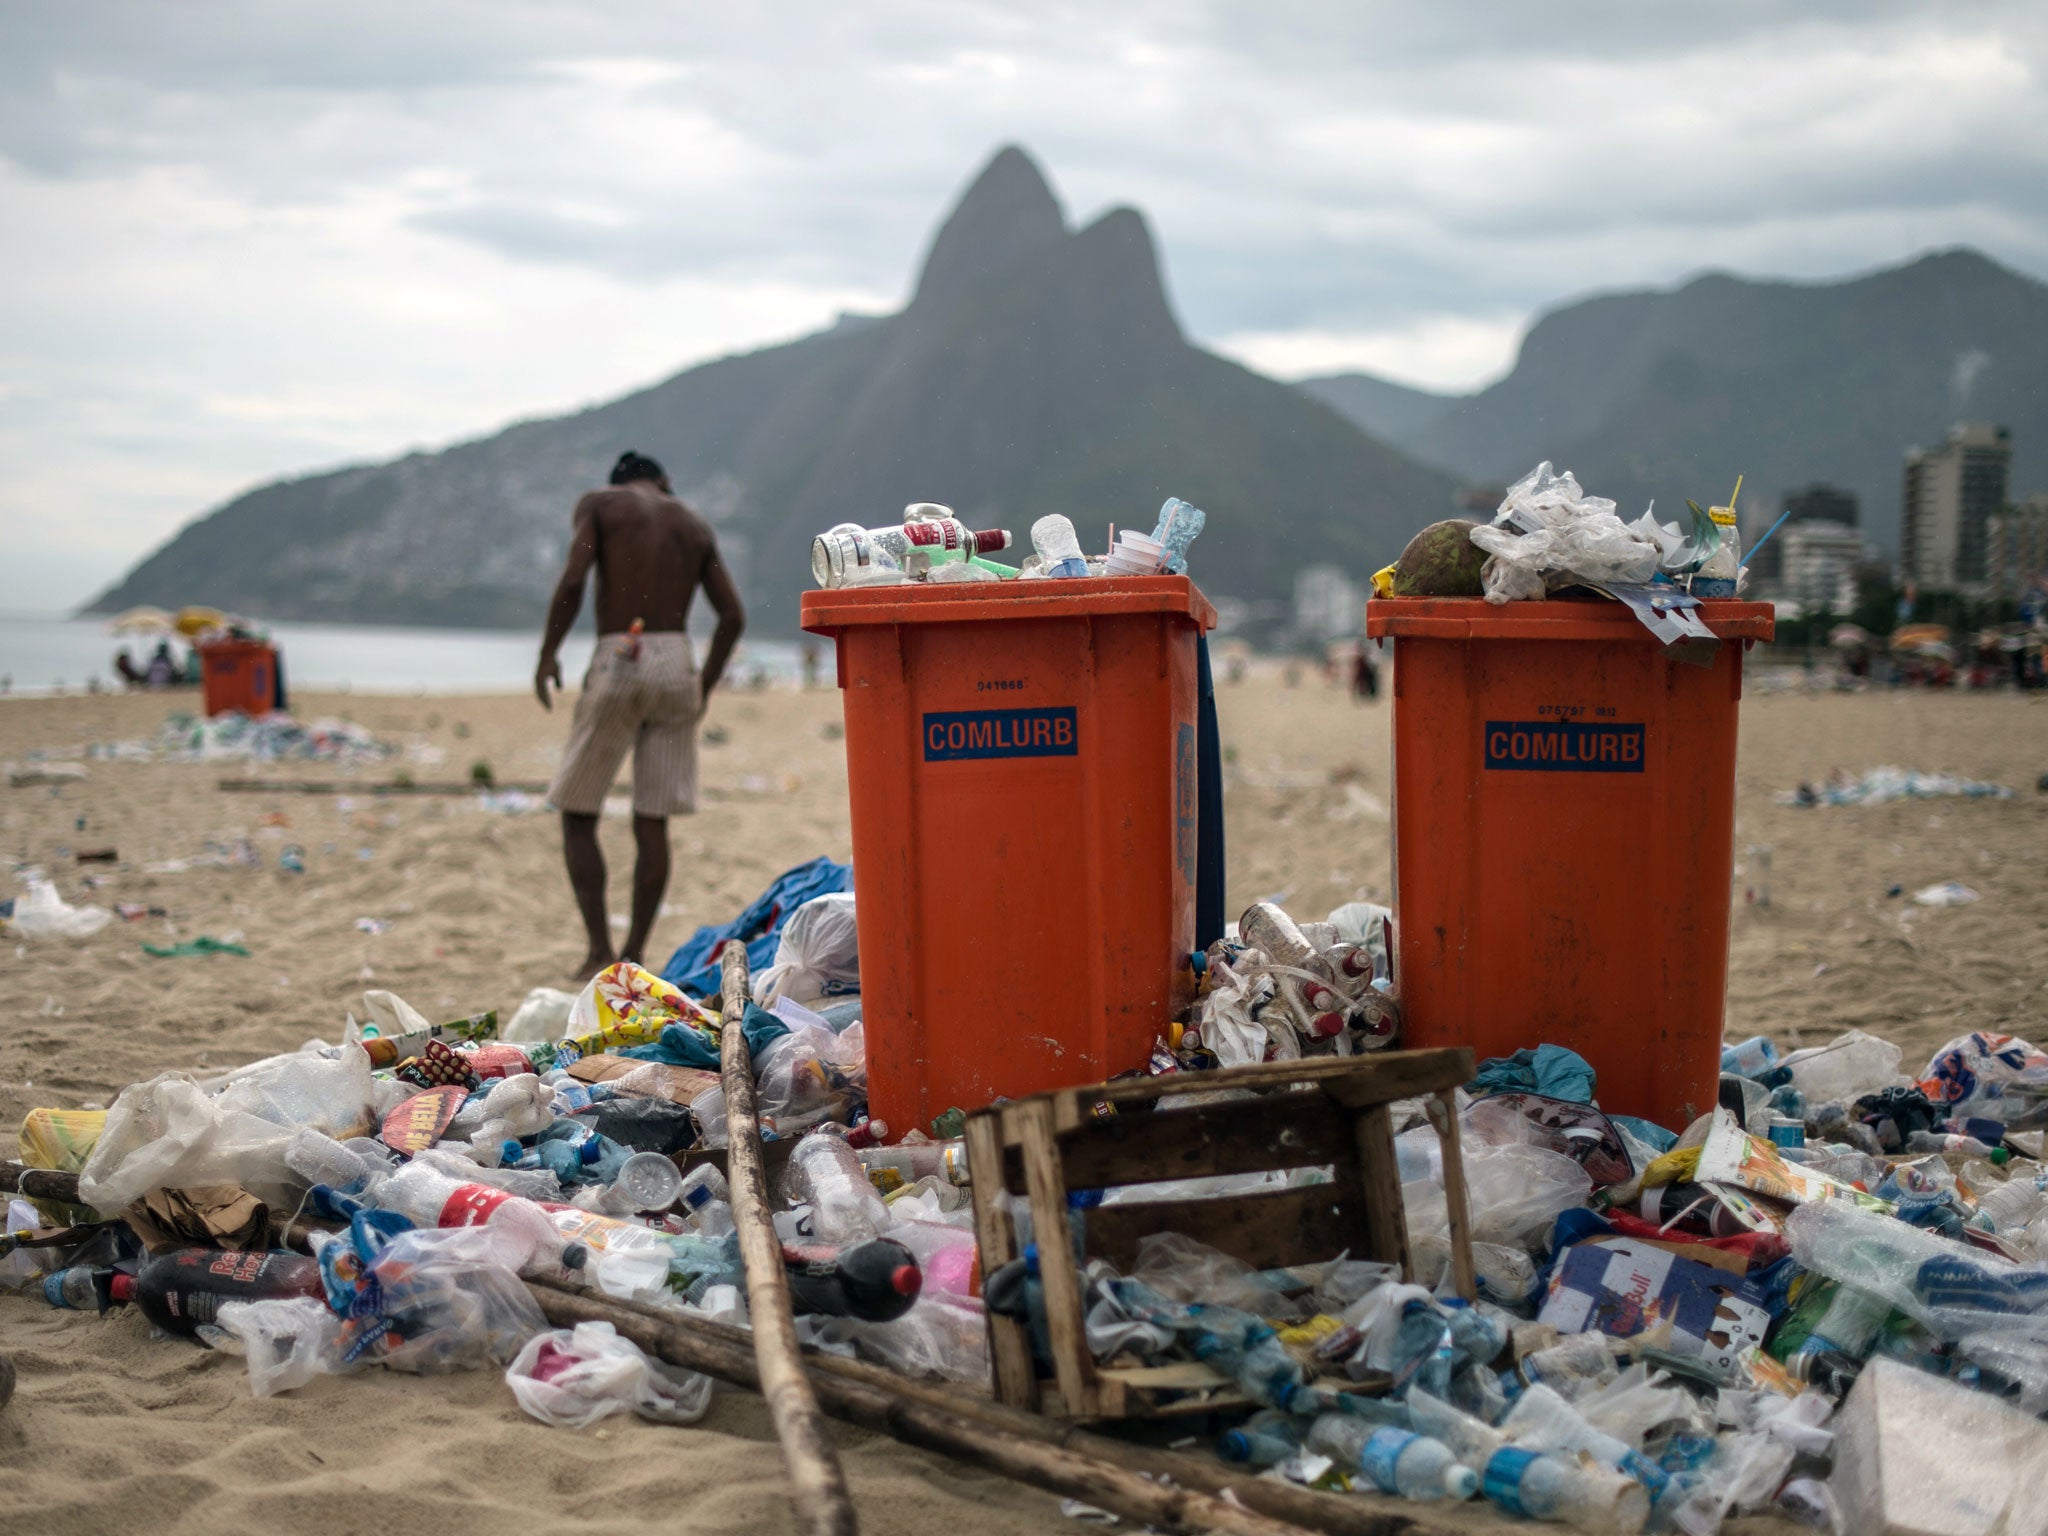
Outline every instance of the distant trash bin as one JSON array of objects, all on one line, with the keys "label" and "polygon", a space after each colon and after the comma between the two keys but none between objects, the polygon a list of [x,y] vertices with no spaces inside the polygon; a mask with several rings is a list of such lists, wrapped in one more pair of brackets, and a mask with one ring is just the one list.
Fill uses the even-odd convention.
[{"label": "distant trash bin", "polygon": [[258,717],[280,707],[280,671],[276,649],[268,643],[243,640],[223,640],[200,644],[204,713],[210,717],[234,710]]},{"label": "distant trash bin", "polygon": [[1172,1015],[1191,1000],[1198,818],[1197,637],[1215,623],[1214,609],[1186,577],[1152,576],[811,591],[802,598],[802,627],[835,638],[844,709],[870,1111],[898,1136],[956,1106],[966,1110],[1143,1066]]},{"label": "distant trash bin", "polygon": [[1733,781],[1743,650],[1774,632],[1771,604],[1704,602],[1697,612],[1723,643],[1705,668],[1674,659],[1620,602],[1559,599],[1491,605],[1479,599],[1403,598],[1368,603],[1367,636],[1394,639],[1395,979],[1403,1010],[1403,1047],[1469,1045],[1483,1059],[1550,1042],[1574,1049],[1596,1068],[1601,1107],[1679,1129],[1715,1107],[1723,1029],[1733,857]]}]

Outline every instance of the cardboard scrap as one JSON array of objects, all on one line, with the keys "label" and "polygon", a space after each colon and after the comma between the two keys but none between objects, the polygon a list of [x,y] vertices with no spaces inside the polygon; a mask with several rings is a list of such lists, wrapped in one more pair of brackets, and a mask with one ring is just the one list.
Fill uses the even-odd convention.
[{"label": "cardboard scrap", "polygon": [[272,1223],[267,1204],[234,1184],[155,1190],[129,1206],[123,1216],[151,1253],[184,1246],[205,1246],[240,1251],[260,1251],[271,1247]]},{"label": "cardboard scrap", "polygon": [[1746,1351],[1761,1344],[1770,1321],[1764,1293],[1751,1282],[1641,1240],[1619,1237],[1579,1243],[1568,1249],[1554,1271],[1538,1320],[1568,1334],[1596,1330],[1618,1337],[1632,1337],[1666,1324],[1671,1330],[1667,1348],[1674,1354],[1696,1356],[1711,1366],[1732,1372]]},{"label": "cardboard scrap", "polygon": [[720,1074],[706,1070],[651,1062],[609,1054],[598,1054],[581,1057],[566,1068],[572,1078],[585,1084],[608,1083],[621,1095],[632,1097],[660,1097],[685,1107],[710,1088],[720,1086]]}]

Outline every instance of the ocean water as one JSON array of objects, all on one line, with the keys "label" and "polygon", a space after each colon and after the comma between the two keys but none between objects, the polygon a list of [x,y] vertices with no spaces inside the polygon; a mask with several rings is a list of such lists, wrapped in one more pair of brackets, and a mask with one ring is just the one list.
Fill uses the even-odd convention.
[{"label": "ocean water", "polygon": [[[266,626],[282,652],[287,691],[346,691],[387,694],[523,692],[530,688],[540,640],[538,632],[279,623]],[[83,690],[92,677],[111,687],[115,651],[125,643],[138,663],[146,662],[155,640],[110,635],[103,620],[0,613],[0,688],[17,694]],[[758,669],[778,683],[799,677],[803,645],[785,638],[744,639],[728,673],[733,679],[746,679]],[[564,644],[561,657],[565,677],[573,682],[588,664],[595,637],[582,625]],[[700,662],[709,633],[695,636]],[[821,666],[830,669],[824,641],[819,641]]]}]

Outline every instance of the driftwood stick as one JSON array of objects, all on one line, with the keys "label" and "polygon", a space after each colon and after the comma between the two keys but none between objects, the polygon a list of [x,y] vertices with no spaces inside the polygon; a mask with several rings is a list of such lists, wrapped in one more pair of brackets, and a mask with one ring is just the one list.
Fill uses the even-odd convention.
[{"label": "driftwood stick", "polygon": [[[1303,1529],[1221,1497],[1153,1481],[1133,1470],[1060,1445],[1040,1433],[1025,1433],[960,1409],[965,1399],[932,1387],[935,1403],[900,1379],[827,1369],[845,1363],[817,1356],[808,1361],[810,1385],[825,1408],[839,1418],[888,1433],[906,1442],[1175,1533],[1217,1532],[1229,1536],[1300,1536]],[[542,1284],[529,1286],[550,1321],[560,1327],[599,1319],[659,1358],[745,1385],[754,1385],[755,1365],[740,1333],[672,1314],[661,1314]],[[1351,1536],[1426,1536],[1408,1520],[1398,1517],[1363,1527],[1348,1523],[1324,1527]],[[1143,1465],[1157,1473],[1183,1458],[1143,1457]],[[1344,1500],[1297,1491],[1340,1507]]]},{"label": "driftwood stick", "polygon": [[81,1203],[76,1174],[24,1167],[9,1163],[0,1165],[0,1193],[17,1192],[28,1199],[43,1199],[70,1204]]},{"label": "driftwood stick", "polygon": [[759,1389],[766,1400],[779,1436],[790,1481],[790,1494],[802,1527],[815,1536],[857,1536],[858,1522],[846,1482],[803,1365],[767,1184],[757,1116],[754,1076],[742,1022],[751,987],[745,945],[728,941],[721,956],[721,1061],[728,1130],[728,1183],[745,1274]]},{"label": "driftwood stick", "polygon": [[[1319,1492],[1255,1475],[1213,1459],[1130,1443],[943,1384],[910,1379],[877,1364],[808,1350],[803,1359],[825,1411],[867,1427],[894,1430],[893,1418],[878,1419],[870,1393],[926,1408],[944,1424],[975,1423],[995,1433],[1065,1450],[1084,1460],[1140,1476],[1139,1505],[1125,1505],[1119,1492],[1105,1493],[1099,1481],[1087,1492],[1065,1482],[1050,1482],[933,1439],[916,1443],[1136,1519],[1159,1522],[1155,1477],[1298,1528],[1341,1536],[1443,1536],[1441,1530],[1372,1498]],[[756,1384],[748,1331],[672,1308],[598,1297],[588,1292],[538,1283],[528,1285],[550,1320],[561,1326],[592,1319],[606,1320],[661,1359],[751,1388]],[[1235,1529],[1234,1525],[1197,1525],[1192,1529]]]}]

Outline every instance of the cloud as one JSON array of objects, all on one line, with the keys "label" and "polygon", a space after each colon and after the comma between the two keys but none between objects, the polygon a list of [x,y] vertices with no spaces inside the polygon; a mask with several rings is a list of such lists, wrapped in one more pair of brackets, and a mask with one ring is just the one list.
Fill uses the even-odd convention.
[{"label": "cloud", "polygon": [[[69,580],[0,571],[0,605],[82,599],[185,517],[267,476],[439,442],[617,393],[689,362],[903,302],[937,217],[995,144],[1028,143],[1079,222],[1123,202],[1152,219],[1179,313],[1197,339],[1276,371],[1364,366],[1441,388],[1498,373],[1517,330],[1540,308],[1591,290],[1672,283],[1706,267],[1812,279],[1870,267],[1969,242],[2023,271],[2048,274],[2048,10],[2025,0],[1936,9],[1902,0],[1737,1],[1711,8],[1302,0],[1282,6],[1142,0],[1133,6],[941,4],[935,0],[722,7],[475,0],[311,8],[232,0],[183,6],[87,0],[0,13],[0,539],[75,550]],[[53,504],[86,533],[50,532]]]}]

